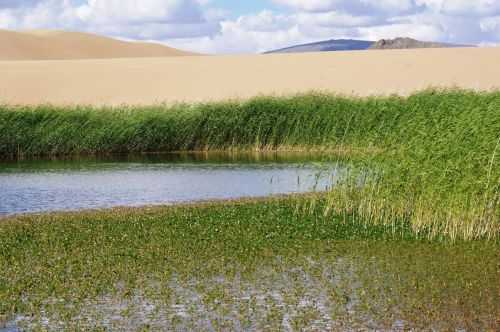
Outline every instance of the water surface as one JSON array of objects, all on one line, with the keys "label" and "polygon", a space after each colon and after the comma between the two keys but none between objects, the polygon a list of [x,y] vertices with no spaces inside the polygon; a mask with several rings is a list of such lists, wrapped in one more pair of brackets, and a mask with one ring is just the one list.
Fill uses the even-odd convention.
[{"label": "water surface", "polygon": [[139,156],[118,156],[103,158],[91,158],[60,160],[46,160],[7,162],[0,163],[0,214],[9,214],[105,208],[120,206],[137,206],[199,201],[203,200],[226,199],[319,191],[329,188],[338,176],[340,168],[332,164],[325,164],[322,157],[315,155],[293,154],[208,154],[178,154]]}]

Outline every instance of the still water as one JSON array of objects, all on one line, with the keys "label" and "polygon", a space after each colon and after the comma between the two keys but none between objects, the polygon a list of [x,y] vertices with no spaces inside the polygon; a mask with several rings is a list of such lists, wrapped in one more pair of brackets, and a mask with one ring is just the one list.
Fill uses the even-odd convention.
[{"label": "still water", "polygon": [[199,201],[205,200],[268,196],[279,194],[299,193],[325,190],[332,186],[338,178],[341,168],[337,165],[325,162],[325,158],[317,155],[295,154],[205,154],[176,154],[145,156],[128,156],[63,160],[48,160],[5,162],[0,163],[0,215],[56,211],[67,211],[124,206],[137,206]]}]

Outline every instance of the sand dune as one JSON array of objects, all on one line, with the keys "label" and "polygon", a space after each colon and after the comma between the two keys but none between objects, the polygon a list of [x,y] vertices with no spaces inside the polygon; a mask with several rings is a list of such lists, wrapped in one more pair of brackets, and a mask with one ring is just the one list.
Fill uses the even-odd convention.
[{"label": "sand dune", "polygon": [[167,47],[159,44],[147,43],[126,42],[86,33],[57,31],[45,31],[41,30],[35,31],[17,32],[4,30],[0,30],[0,60],[43,60],[66,59],[89,59],[112,58],[145,57],[157,57],[191,55],[190,53]]},{"label": "sand dune", "polygon": [[43,103],[66,104],[149,104],[159,102],[200,101],[250,97],[259,94],[285,94],[308,91],[313,89],[331,91],[346,94],[364,95],[397,93],[404,94],[429,87],[458,87],[483,90],[500,88],[500,48],[459,48],[455,49],[431,49],[345,52],[337,53],[279,54],[275,55],[171,57],[140,59],[41,61],[0,61],[0,102],[14,104],[34,104]]}]

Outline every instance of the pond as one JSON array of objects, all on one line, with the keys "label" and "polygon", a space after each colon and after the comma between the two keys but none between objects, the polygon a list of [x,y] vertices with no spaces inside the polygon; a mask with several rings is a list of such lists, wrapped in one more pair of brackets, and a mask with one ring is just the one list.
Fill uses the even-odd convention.
[{"label": "pond", "polygon": [[8,162],[0,162],[0,215],[105,208],[121,206],[138,206],[225,199],[232,199],[328,190],[334,184],[342,169],[339,165],[326,162],[324,156],[312,154],[268,153],[187,153],[177,154],[130,156],[117,156],[101,158],[84,158],[60,160],[39,160]]}]

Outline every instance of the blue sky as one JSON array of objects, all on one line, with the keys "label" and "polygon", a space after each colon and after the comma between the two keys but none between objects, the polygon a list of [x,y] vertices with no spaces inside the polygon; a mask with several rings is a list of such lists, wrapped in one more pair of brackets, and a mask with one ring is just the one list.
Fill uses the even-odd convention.
[{"label": "blue sky", "polygon": [[244,0],[240,1],[232,0],[0,0],[0,28],[15,30],[38,29],[56,29],[89,32],[130,40],[153,41],[188,50],[206,53],[256,53],[297,44],[328,39],[349,38],[368,40],[377,40],[382,38],[411,37],[423,40],[486,45],[500,45],[500,0]]},{"label": "blue sky", "polygon": [[237,18],[239,16],[246,14],[254,14],[266,9],[276,10],[277,6],[268,0],[245,0],[241,1],[229,0],[213,0],[212,2],[214,6],[228,9],[233,17]]}]

